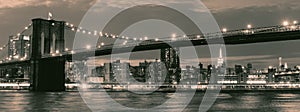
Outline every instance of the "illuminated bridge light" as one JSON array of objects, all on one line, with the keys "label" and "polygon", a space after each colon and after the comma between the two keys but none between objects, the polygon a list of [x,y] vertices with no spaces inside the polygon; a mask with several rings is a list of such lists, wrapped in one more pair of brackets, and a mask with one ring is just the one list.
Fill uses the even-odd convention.
[{"label": "illuminated bridge light", "polygon": [[289,22],[287,21],[285,21],[281,24],[284,26],[288,26],[289,24]]},{"label": "illuminated bridge light", "polygon": [[102,42],[101,45],[102,46],[104,46],[106,44]]},{"label": "illuminated bridge light", "polygon": [[251,23],[250,25],[249,23],[247,26],[248,29],[251,29],[252,27]]},{"label": "illuminated bridge light", "polygon": [[200,38],[202,36],[198,35],[197,34],[197,38]]},{"label": "illuminated bridge light", "polygon": [[293,21],[293,24],[296,24],[294,25],[298,24],[298,21]]},{"label": "illuminated bridge light", "polygon": [[29,29],[27,28],[29,27],[25,27],[25,30]]},{"label": "illuminated bridge light", "polygon": [[178,36],[174,33],[173,35],[172,33],[172,38],[174,38]]},{"label": "illuminated bridge light", "polygon": [[88,45],[87,44],[86,49],[91,49],[91,47],[92,46]]},{"label": "illuminated bridge light", "polygon": [[148,37],[144,37],[145,40],[148,40]]},{"label": "illuminated bridge light", "polygon": [[223,33],[227,32],[227,28],[223,28],[222,31],[223,32],[225,32]]}]

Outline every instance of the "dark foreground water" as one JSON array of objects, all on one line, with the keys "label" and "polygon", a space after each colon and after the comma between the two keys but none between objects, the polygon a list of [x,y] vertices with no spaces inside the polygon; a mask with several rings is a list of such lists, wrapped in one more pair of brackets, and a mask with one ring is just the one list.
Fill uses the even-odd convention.
[{"label": "dark foreground water", "polygon": [[[31,111],[29,112],[35,111],[39,112],[56,111],[67,112],[65,111],[78,112],[88,112],[92,110],[86,105],[78,92],[62,92],[36,93],[24,91],[0,91],[0,111]],[[292,112],[292,111],[296,112],[300,111],[300,92],[243,92],[221,93],[217,96],[219,97],[209,111],[235,111],[250,112],[254,111],[258,112],[285,111]],[[149,95],[144,95],[141,97],[128,92],[113,92],[108,94],[119,103],[128,107],[137,108],[151,108],[161,104],[162,103],[171,98],[172,93],[156,93]],[[198,92],[194,97],[191,103],[183,110],[187,112],[192,111],[192,112],[197,111],[203,97],[204,93]],[[182,110],[178,108],[182,105],[180,102],[173,102],[172,105],[168,105],[174,110]],[[97,105],[100,108],[113,108],[108,102],[107,104]],[[87,92],[84,94],[89,94],[93,95],[93,92],[89,93]],[[168,109],[161,111],[169,111]],[[95,96],[95,98],[99,97],[101,96]],[[102,109],[101,111],[106,111]]]}]

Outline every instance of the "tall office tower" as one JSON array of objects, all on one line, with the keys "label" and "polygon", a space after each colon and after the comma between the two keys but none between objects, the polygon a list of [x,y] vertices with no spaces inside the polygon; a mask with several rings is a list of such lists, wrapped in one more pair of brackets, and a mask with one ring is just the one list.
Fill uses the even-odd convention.
[{"label": "tall office tower", "polygon": [[181,71],[180,67],[179,50],[178,48],[167,48],[165,49],[161,49],[161,62],[164,62],[166,66],[167,71],[168,71],[165,82],[167,83],[176,84],[180,81],[181,76],[180,75]]},{"label": "tall office tower", "polygon": [[217,63],[217,67],[222,67],[224,63],[223,54],[222,53],[222,49],[220,48],[218,62]]},{"label": "tall office tower", "polygon": [[26,59],[28,56],[29,52],[29,48],[28,44],[30,43],[30,38],[29,36],[19,35],[17,36],[11,36],[9,37],[8,48],[8,57],[9,57],[13,60],[17,60],[25,57]]}]

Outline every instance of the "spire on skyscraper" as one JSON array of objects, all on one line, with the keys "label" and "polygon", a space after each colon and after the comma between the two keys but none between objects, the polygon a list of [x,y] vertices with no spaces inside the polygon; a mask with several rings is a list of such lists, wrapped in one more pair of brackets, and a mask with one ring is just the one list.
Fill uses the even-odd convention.
[{"label": "spire on skyscraper", "polygon": [[222,66],[224,62],[222,51],[222,48],[220,48],[218,61],[217,66],[218,67]]}]

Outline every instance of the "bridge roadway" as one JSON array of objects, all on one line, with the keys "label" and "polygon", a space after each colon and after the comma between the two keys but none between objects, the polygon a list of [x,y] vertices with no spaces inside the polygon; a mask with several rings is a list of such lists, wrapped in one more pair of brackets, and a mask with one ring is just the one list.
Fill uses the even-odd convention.
[{"label": "bridge roadway", "polygon": [[[193,46],[197,46],[211,44],[223,44],[224,41],[226,46],[227,45],[231,45],[246,44],[257,43],[268,42],[281,41],[296,40],[300,39],[300,31],[287,31],[285,32],[278,32],[266,33],[247,35],[225,36],[222,41],[222,38],[202,39],[181,40],[165,42],[159,41],[152,41],[151,43],[143,44],[135,46],[128,46],[122,47],[116,46],[114,49],[112,45],[110,46],[105,46],[99,49],[93,50],[84,50],[80,52],[76,52],[75,54],[63,54],[59,56],[49,57],[45,57],[50,59],[57,58],[63,58],[67,61],[76,60],[85,60],[90,57],[101,56],[113,54],[144,51],[150,50],[154,50],[166,48],[170,48],[170,44],[174,47],[186,47],[191,46],[191,42]],[[19,65],[24,65],[30,63],[29,59],[23,61],[19,61],[4,63],[0,64],[0,67],[14,66]]]},{"label": "bridge roadway", "polygon": [[270,42],[281,41],[296,40],[300,39],[300,31],[287,31],[285,32],[278,32],[266,33],[247,35],[226,36],[222,39],[223,38],[202,39],[188,40],[170,41],[168,42],[156,41],[152,41],[151,43],[147,44],[143,44],[135,46],[118,47],[117,45],[114,49],[113,46],[106,46],[106,47],[94,50],[79,52],[75,54],[68,54],[63,56],[65,56],[67,60],[71,60],[73,55],[73,60],[78,60],[87,59],[88,57],[101,56],[113,54],[125,53],[132,52],[137,52],[141,51],[154,50],[166,48],[170,48],[170,44],[173,47],[186,47],[191,46],[191,42],[193,46],[207,45],[210,44],[222,44],[229,45],[248,44],[255,43]]}]

